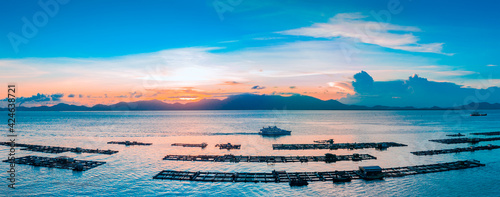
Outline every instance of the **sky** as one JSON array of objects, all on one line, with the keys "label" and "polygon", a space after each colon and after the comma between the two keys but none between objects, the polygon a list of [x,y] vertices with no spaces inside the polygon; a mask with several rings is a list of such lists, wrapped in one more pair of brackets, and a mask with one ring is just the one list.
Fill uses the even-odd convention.
[{"label": "sky", "polygon": [[20,101],[24,106],[54,105],[60,102],[87,106],[156,99],[166,102],[191,102],[203,99],[222,99],[230,95],[245,93],[288,95],[297,94],[308,95],[324,100],[335,99],[347,104],[429,107],[459,105],[474,101],[487,102],[500,102],[500,60],[497,55],[500,42],[499,1],[456,1],[452,3],[441,1],[383,0],[379,1],[361,0],[300,1],[290,0],[253,0],[164,1],[94,0],[7,0],[0,2],[0,81],[0,91],[7,92],[7,83],[15,83]]}]

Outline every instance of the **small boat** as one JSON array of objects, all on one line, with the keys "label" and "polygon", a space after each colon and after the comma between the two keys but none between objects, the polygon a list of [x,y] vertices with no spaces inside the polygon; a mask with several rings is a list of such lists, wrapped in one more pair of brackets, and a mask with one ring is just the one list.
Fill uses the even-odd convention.
[{"label": "small boat", "polygon": [[385,175],[382,171],[382,168],[378,166],[360,166],[359,169],[360,169],[359,173],[360,177],[366,180],[371,180],[382,179],[386,176]]},{"label": "small boat", "polygon": [[300,177],[299,175],[297,179],[292,179],[289,184],[291,186],[307,186],[308,184],[308,182]]},{"label": "small boat", "polygon": [[466,136],[460,133],[457,134],[448,134],[445,136],[454,137],[459,137]]},{"label": "small boat", "polygon": [[282,135],[290,135],[291,133],[291,131],[281,129],[276,126],[270,127],[272,126],[267,126],[269,127],[264,127],[261,129],[259,130],[262,131],[258,133],[261,135],[273,136]]},{"label": "small boat", "polygon": [[333,183],[347,182],[351,182],[352,178],[350,175],[344,174],[335,174],[332,178]]},{"label": "small boat", "polygon": [[485,114],[482,114],[476,111],[476,112],[471,113],[470,116],[487,116],[486,112]]},{"label": "small boat", "polygon": [[354,153],[352,156],[352,161],[361,161],[362,159],[358,153]]},{"label": "small boat", "polygon": [[380,143],[376,145],[375,149],[378,150],[387,150],[389,147],[389,145],[385,143]]}]

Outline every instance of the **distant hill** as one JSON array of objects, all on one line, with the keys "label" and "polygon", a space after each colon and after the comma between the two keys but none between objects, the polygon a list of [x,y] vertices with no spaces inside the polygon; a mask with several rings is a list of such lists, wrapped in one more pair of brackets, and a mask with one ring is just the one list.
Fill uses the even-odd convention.
[{"label": "distant hill", "polygon": [[456,107],[454,107],[455,109],[464,110],[479,110],[496,109],[500,109],[500,103],[496,103],[492,104],[486,102],[482,102],[480,103],[469,103],[468,105],[464,105]]},{"label": "distant hill", "polygon": [[500,109],[500,103],[493,104],[485,103],[472,103],[467,105],[450,108],[441,108],[437,107],[427,108],[401,107],[396,107],[378,106],[370,107],[354,105],[349,105],[343,104],[335,100],[330,100],[324,101],[310,96],[298,95],[286,96],[272,95],[239,94],[241,95],[233,95],[223,100],[211,99],[205,99],[195,102],[183,104],[177,103],[171,104],[156,100],[129,102],[122,102],[110,105],[105,105],[99,104],[92,107],[71,105],[62,103],[53,106],[29,107],[18,107],[17,110],[22,111],[113,111],[136,110],[271,110],[275,109],[298,110],[441,110],[448,109],[459,110],[463,109],[467,110],[484,109]]}]

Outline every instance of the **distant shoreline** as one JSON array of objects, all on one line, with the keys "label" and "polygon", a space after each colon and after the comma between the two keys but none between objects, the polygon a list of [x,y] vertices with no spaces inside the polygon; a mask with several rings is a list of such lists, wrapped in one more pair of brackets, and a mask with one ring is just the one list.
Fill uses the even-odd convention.
[{"label": "distant shoreline", "polygon": [[[113,112],[136,111],[271,111],[275,110],[286,111],[445,111],[449,110],[456,111],[475,111],[472,109],[467,109],[445,108],[440,109],[219,109],[179,109],[165,109],[167,110],[162,109],[154,110],[82,110],[78,111],[68,110],[19,110],[17,111],[44,112]],[[496,110],[500,110],[500,109],[478,109],[484,111]],[[0,108],[0,111],[6,111],[5,108]]]},{"label": "distant shoreline", "polygon": [[[336,100],[321,100],[310,96],[298,95],[286,97],[275,95],[265,95],[243,94],[241,95],[233,95],[223,100],[211,99],[203,99],[199,101],[184,104],[176,103],[167,103],[157,100],[149,100],[129,102],[124,102],[108,105],[98,104],[91,107],[73,105],[61,103],[51,106],[27,107],[18,106],[16,111],[164,111],[211,110],[477,110],[500,109],[500,103],[494,103],[494,104],[483,102],[451,107],[415,107],[411,106],[399,107],[395,107],[378,105],[370,107],[361,105],[352,105],[344,104]],[[8,110],[5,108],[0,108],[0,110]]]}]

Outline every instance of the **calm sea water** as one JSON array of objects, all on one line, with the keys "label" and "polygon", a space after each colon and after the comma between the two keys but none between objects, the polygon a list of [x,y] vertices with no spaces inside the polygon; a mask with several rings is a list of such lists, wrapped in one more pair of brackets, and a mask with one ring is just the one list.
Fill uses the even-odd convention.
[{"label": "calm sea water", "polygon": [[[92,195],[99,196],[117,195],[124,196],[190,195],[197,196],[228,196],[232,195],[259,196],[444,196],[500,196],[498,185],[500,178],[500,150],[478,151],[471,153],[449,154],[430,156],[413,156],[410,151],[463,147],[468,144],[449,145],[434,143],[427,140],[446,138],[445,134],[500,131],[500,110],[487,110],[487,117],[469,117],[470,112],[454,111],[278,111],[196,111],[122,112],[17,112],[17,129],[21,135],[17,139],[18,143],[119,150],[119,154],[109,155],[64,153],[60,154],[49,154],[17,150],[17,156],[33,155],[54,157],[64,155],[86,160],[106,161],[106,164],[85,172],[17,165],[17,182],[15,191],[7,187],[8,163],[0,163],[1,176],[0,195],[15,196],[49,195],[58,196]],[[378,165],[386,167],[427,164],[460,160],[476,159],[486,164],[486,167],[395,178],[387,178],[381,181],[354,180],[345,184],[333,184],[329,182],[314,182],[305,187],[291,188],[285,183],[213,183],[161,180],[152,180],[153,176],[162,170],[214,171],[243,172],[269,172],[273,170],[308,171],[352,170],[364,165]],[[336,154],[364,153],[374,155],[379,159],[359,162],[344,161],[330,164],[313,162],[307,163],[290,163],[270,165],[263,163],[223,163],[163,161],[163,157],[168,154],[218,154],[255,155],[323,155],[328,152]],[[390,141],[408,144],[408,147],[395,147],[382,152],[372,149],[356,150],[326,150],[274,151],[271,145],[275,143],[311,143],[315,140],[334,138],[336,142],[375,142]],[[276,138],[265,138],[258,135],[244,135],[244,133],[257,133],[260,127],[274,124],[284,129],[293,130],[292,135]],[[153,146],[137,146],[109,145],[105,142],[124,140],[152,142]],[[207,142],[210,146],[204,149],[175,147],[169,145],[176,142],[191,143]],[[213,145],[228,142],[242,145],[241,150],[220,150]],[[7,158],[8,147],[0,146],[0,156],[2,160]],[[500,141],[479,143],[479,145],[492,144],[500,145]],[[0,140],[7,141],[5,128]],[[8,116],[2,111],[2,117]],[[7,128],[6,119],[3,127]]]}]

